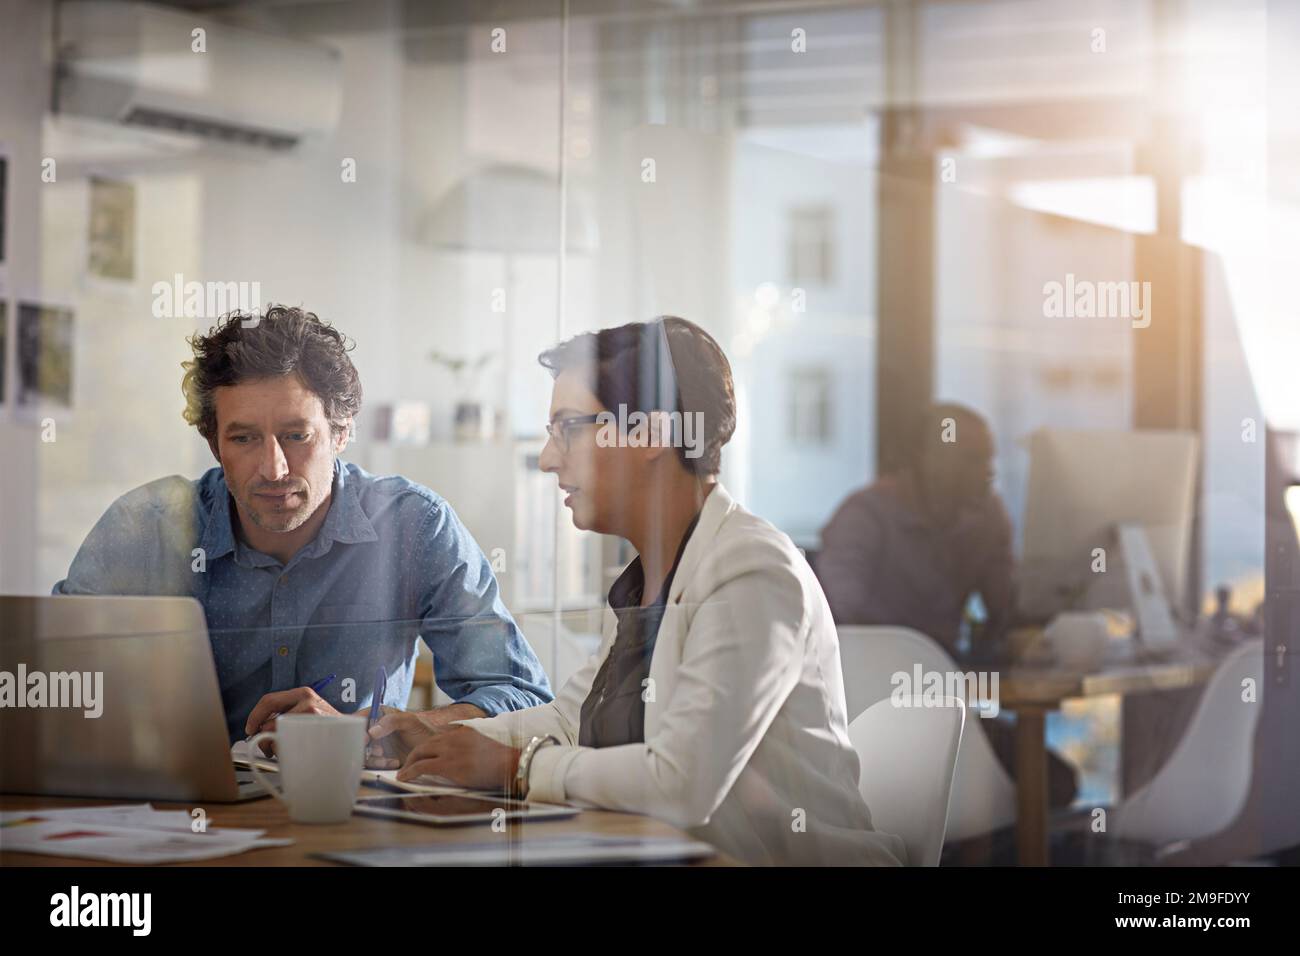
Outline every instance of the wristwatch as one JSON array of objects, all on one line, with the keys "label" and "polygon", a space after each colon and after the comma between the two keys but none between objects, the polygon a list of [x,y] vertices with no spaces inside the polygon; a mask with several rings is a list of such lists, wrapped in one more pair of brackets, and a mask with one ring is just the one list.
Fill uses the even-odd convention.
[{"label": "wristwatch", "polygon": [[529,791],[529,775],[533,758],[538,749],[548,744],[557,744],[561,742],[553,735],[533,736],[522,750],[518,763],[514,779],[514,790],[513,795],[518,799],[522,800],[526,799]]}]

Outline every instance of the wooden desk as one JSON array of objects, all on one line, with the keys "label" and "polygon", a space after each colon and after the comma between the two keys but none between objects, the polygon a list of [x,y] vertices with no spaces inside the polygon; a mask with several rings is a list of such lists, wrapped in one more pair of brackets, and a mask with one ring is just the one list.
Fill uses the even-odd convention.
[{"label": "wooden desk", "polygon": [[[265,848],[203,862],[175,864],[185,866],[330,866],[336,864],[310,856],[318,852],[386,846],[482,841],[493,834],[488,824],[440,827],[355,815],[349,821],[335,825],[292,824],[282,803],[270,797],[238,804],[204,804],[210,826],[267,830],[267,837],[294,839],[292,846]],[[517,840],[524,834],[531,836],[585,832],[619,836],[683,837],[683,832],[667,824],[645,816],[604,811],[585,811],[565,820],[511,823],[507,832],[494,834],[504,840]],[[0,795],[0,811],[132,803],[142,800],[95,800],[18,795]],[[119,865],[77,858],[0,851],[0,866],[106,866]],[[736,865],[730,858],[720,854],[692,865]],[[192,809],[194,805],[150,801],[156,809]],[[375,796],[389,791],[362,786],[362,795]]]},{"label": "wooden desk", "polygon": [[1017,852],[1020,865],[1044,866],[1048,864],[1048,765],[1045,732],[1047,714],[1058,709],[1064,700],[1114,694],[1119,695],[1188,688],[1205,683],[1218,665],[1216,657],[1189,646],[1177,659],[1109,664],[1089,674],[1052,667],[1014,667],[1000,676],[999,706],[1016,713],[1015,763],[1017,796]]}]

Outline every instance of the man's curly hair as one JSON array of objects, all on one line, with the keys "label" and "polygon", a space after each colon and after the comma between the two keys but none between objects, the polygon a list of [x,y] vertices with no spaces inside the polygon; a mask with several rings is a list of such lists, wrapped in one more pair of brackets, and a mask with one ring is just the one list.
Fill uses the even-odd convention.
[{"label": "man's curly hair", "polygon": [[326,417],[335,433],[342,431],[361,408],[362,392],[359,376],[347,353],[356,346],[329,324],[321,321],[315,314],[296,307],[271,305],[262,313],[233,311],[222,317],[207,335],[196,334],[187,340],[195,357],[182,363],[185,373],[181,384],[186,403],[183,416],[214,448],[218,434],[214,398],[215,388],[296,373],[307,387],[321,399]]}]

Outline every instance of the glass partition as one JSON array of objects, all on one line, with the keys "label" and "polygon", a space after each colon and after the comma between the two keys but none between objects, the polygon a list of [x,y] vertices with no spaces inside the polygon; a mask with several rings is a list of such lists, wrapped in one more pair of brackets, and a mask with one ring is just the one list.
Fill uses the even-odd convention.
[{"label": "glass partition", "polygon": [[[202,15],[268,43],[266,62],[201,61],[266,91],[238,123],[211,89],[194,101],[213,116],[104,116],[75,95],[89,38],[50,4],[25,4],[0,57],[45,86],[0,85],[0,593],[190,595],[202,600],[228,737],[264,693],[316,684],[333,710],[367,710],[384,673],[383,704],[420,711],[475,698],[522,705],[563,689],[611,636],[638,545],[608,518],[652,496],[625,471],[598,497],[559,460],[556,438],[604,402],[593,373],[581,409],[562,399],[555,346],[581,335],[676,315],[706,332],[672,360],[730,382],[735,414],[715,477],[755,538],[724,561],[668,548],[651,562],[670,605],[669,569],[723,586],[746,559],[780,564],[806,620],[837,640],[821,692],[847,704],[829,734],[849,760],[852,729],[894,674],[998,676],[1002,705],[966,723],[990,814],[951,830],[943,862],[1245,862],[1300,840],[1279,808],[1296,790],[1295,770],[1272,770],[1283,741],[1255,728],[1293,725],[1275,664],[1296,644],[1276,601],[1292,601],[1291,551],[1265,547],[1269,515],[1285,515],[1273,488],[1298,483],[1295,312],[1288,289],[1300,194],[1294,189],[1296,17],[1275,3],[1038,2],[558,2],[492,5],[347,2],[160,4],[158,25]],[[289,489],[232,446],[219,380],[187,409],[184,362],[232,310],[254,318],[276,303],[311,311],[345,337],[357,380],[320,453],[360,470]],[[277,549],[247,504],[274,485],[285,509],[297,493],[317,492],[316,535]],[[1219,764],[1208,722],[1231,729],[1233,784],[1217,806],[1202,806],[1186,754]],[[1088,835],[1097,810],[1142,820],[1110,858]],[[702,528],[706,549],[722,525],[660,507],[622,530]],[[1151,821],[1185,807],[1197,820],[1178,841]],[[1234,711],[1229,682],[1258,678],[1266,692]]]}]

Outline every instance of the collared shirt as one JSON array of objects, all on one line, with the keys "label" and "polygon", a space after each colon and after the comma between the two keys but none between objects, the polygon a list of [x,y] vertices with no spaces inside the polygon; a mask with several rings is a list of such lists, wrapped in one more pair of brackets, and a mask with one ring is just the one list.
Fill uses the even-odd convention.
[{"label": "collared shirt", "polygon": [[822,532],[822,547],[816,558],[816,571],[838,625],[900,625],[926,633],[952,651],[956,650],[965,606],[970,594],[979,592],[993,619],[1004,620],[1010,609],[1013,565],[1011,524],[1001,500],[991,493],[982,503],[947,526],[936,526],[908,504],[910,491],[898,477],[886,476],[846,498]]},{"label": "collared shirt", "polygon": [[672,566],[654,603],[641,608],[645,584],[644,569],[639,555],[609,588],[608,601],[617,618],[616,636],[608,655],[595,676],[591,689],[580,711],[580,746],[603,747],[644,742],[645,686],[658,633],[666,608],[668,594],[683,554],[699,518],[698,513],[686,529]]},{"label": "collared shirt", "polygon": [[384,704],[404,708],[413,680],[419,637],[431,648],[438,685],[457,702],[473,704],[490,715],[544,704],[552,698],[546,674],[502,602],[489,561],[447,502],[430,490],[399,476],[378,477],[336,458],[330,508],[317,535],[285,564],[244,544],[232,531],[230,496],[221,467],[211,469],[195,482],[175,475],[140,487],[119,498],[93,527],[54,594],[182,595],[196,597],[204,607],[231,741],[242,738],[247,716],[264,693],[312,684],[332,673],[336,675],[320,695],[342,713],[369,706],[379,666],[388,673]]}]

